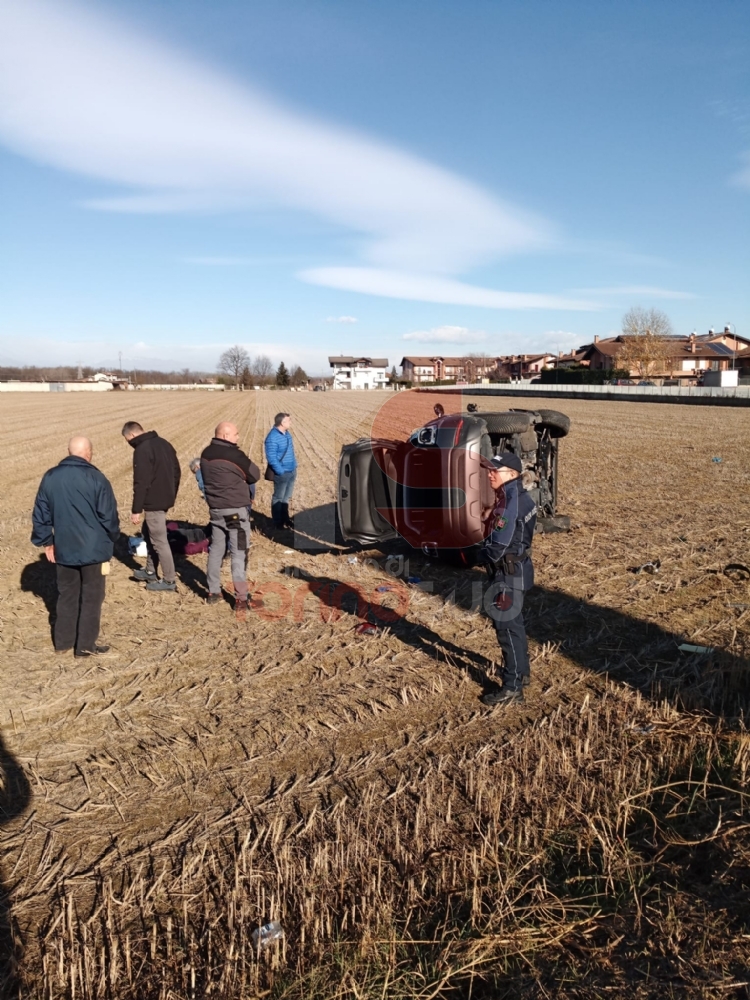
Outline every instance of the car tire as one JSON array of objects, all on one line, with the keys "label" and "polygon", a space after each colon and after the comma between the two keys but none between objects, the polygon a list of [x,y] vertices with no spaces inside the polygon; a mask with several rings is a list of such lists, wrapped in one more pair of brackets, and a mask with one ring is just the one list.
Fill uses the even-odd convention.
[{"label": "car tire", "polygon": [[532,425],[532,414],[520,411],[514,412],[501,412],[479,413],[474,415],[485,421],[490,436],[508,436],[523,433]]},{"label": "car tire", "polygon": [[540,409],[539,412],[541,419],[539,426],[545,427],[550,431],[550,436],[557,438],[567,436],[570,429],[570,418],[566,415],[554,410]]}]

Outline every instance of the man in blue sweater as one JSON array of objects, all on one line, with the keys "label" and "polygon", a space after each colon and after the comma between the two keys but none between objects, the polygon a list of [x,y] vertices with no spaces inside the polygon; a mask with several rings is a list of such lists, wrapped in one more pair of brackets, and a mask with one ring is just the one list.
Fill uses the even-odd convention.
[{"label": "man in blue sweater", "polygon": [[56,564],[58,592],[54,638],[55,649],[60,652],[72,649],[78,657],[108,652],[109,646],[97,646],[106,579],[114,544],[119,536],[119,517],[112,487],[104,475],[91,464],[92,444],[86,437],[77,436],[70,439],[67,458],[45,473],[38,491],[32,515],[33,529],[31,540],[34,545],[44,548],[47,559]]},{"label": "man in blue sweater", "polygon": [[[291,415],[281,412],[274,417],[274,426],[269,432],[264,443],[265,452],[269,468],[273,476],[274,488],[271,507],[273,521],[276,528],[281,529],[286,527],[293,528],[293,522],[289,514],[289,503],[292,497],[297,467],[293,441],[290,431],[291,423]],[[266,478],[271,478],[267,469]]]}]

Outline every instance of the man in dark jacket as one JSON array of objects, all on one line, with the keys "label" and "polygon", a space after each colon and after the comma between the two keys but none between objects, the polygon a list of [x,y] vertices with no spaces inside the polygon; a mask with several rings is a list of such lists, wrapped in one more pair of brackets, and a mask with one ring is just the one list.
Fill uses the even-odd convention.
[{"label": "man in dark jacket", "polygon": [[200,465],[206,500],[210,509],[211,536],[207,572],[209,594],[206,602],[212,604],[221,601],[221,586],[220,577],[221,565],[228,541],[230,551],[236,610],[246,609],[248,601],[247,568],[251,529],[248,508],[251,501],[250,488],[260,477],[259,469],[237,445],[239,434],[237,427],[230,422],[222,422],[216,427],[214,437],[201,456]]},{"label": "man in dark jacket", "polygon": [[58,593],[54,638],[55,649],[59,652],[73,649],[77,657],[108,652],[109,646],[97,646],[106,579],[115,540],[119,537],[119,519],[113,490],[105,476],[91,464],[92,444],[86,437],[73,437],[68,444],[68,457],[45,473],[38,491],[32,515],[33,527],[31,540],[34,545],[44,548],[47,559],[56,564]]},{"label": "man in dark jacket", "polygon": [[[175,566],[167,535],[166,512],[174,505],[181,478],[180,466],[174,449],[168,441],[159,437],[155,431],[145,432],[139,423],[132,421],[123,425],[122,434],[134,450],[133,467],[133,499],[131,521],[137,525],[144,513],[143,535],[147,546],[148,555],[145,569],[135,571],[133,575],[137,580],[145,580],[147,591],[176,591]],[[156,578],[159,564],[162,570],[162,580]]]},{"label": "man in dark jacket", "polygon": [[519,457],[509,452],[493,457],[489,474],[490,483],[496,494],[496,503],[491,515],[490,532],[479,554],[478,562],[486,566],[491,580],[491,585],[485,599],[485,606],[494,622],[498,642],[503,654],[502,689],[494,688],[486,692],[480,700],[487,705],[506,704],[523,701],[523,687],[529,682],[530,666],[523,611],[524,594],[534,585],[534,573],[530,555],[536,521],[537,510],[535,502],[523,487],[521,478],[523,466]]}]

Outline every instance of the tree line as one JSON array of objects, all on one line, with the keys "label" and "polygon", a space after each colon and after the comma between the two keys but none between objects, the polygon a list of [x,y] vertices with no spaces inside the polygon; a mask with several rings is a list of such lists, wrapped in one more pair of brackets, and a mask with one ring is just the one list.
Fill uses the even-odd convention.
[{"label": "tree line", "polygon": [[185,367],[179,371],[166,372],[157,370],[133,370],[108,369],[105,367],[95,368],[90,366],[60,365],[58,366],[0,366],[0,381],[14,380],[29,381],[63,382],[89,378],[98,372],[105,370],[116,374],[124,379],[128,379],[135,384],[181,384],[186,382],[195,383],[203,382],[213,377],[213,373],[191,370]]},{"label": "tree line", "polygon": [[262,387],[274,384],[280,388],[305,386],[310,379],[300,365],[294,365],[290,371],[282,360],[275,370],[269,357],[261,354],[252,359],[246,350],[239,345],[235,345],[221,354],[217,368],[223,379],[238,388],[252,388],[257,385]]}]

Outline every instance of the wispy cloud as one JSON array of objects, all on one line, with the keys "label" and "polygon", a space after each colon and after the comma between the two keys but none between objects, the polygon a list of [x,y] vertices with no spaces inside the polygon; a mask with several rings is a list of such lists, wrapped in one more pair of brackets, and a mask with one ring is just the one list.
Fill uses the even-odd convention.
[{"label": "wispy cloud", "polygon": [[337,317],[331,316],[327,317],[327,322],[347,324],[353,324],[358,322],[357,318],[352,316],[344,315]]},{"label": "wispy cloud", "polygon": [[631,296],[644,296],[652,299],[673,300],[685,300],[697,298],[693,293],[679,291],[644,285],[633,285],[631,286],[622,286],[598,288],[583,288],[572,290],[577,294],[596,296],[616,297]]},{"label": "wispy cloud", "polygon": [[[554,236],[550,224],[446,170],[385,143],[296,112],[255,89],[174,52],[93,11],[61,0],[5,0],[0,9],[0,135],[11,148],[40,162],[123,186],[124,193],[88,202],[103,210],[138,212],[213,211],[283,207],[316,214],[361,236],[364,259],[376,267],[436,274],[455,274],[504,254],[527,251],[548,245]],[[532,305],[534,297],[488,292],[497,308],[516,308],[516,300]],[[469,294],[456,284],[459,303]],[[318,271],[318,283],[327,283],[325,272]]]},{"label": "wispy cloud", "polygon": [[302,280],[314,284],[392,298],[503,309],[543,309],[593,311],[600,307],[594,301],[547,294],[505,292],[473,285],[442,276],[372,268],[352,267],[328,267],[303,270],[299,275]]},{"label": "wispy cloud", "polygon": [[486,340],[487,334],[481,331],[473,331],[466,327],[447,325],[428,330],[410,332],[403,335],[402,340],[428,343],[471,344]]}]

